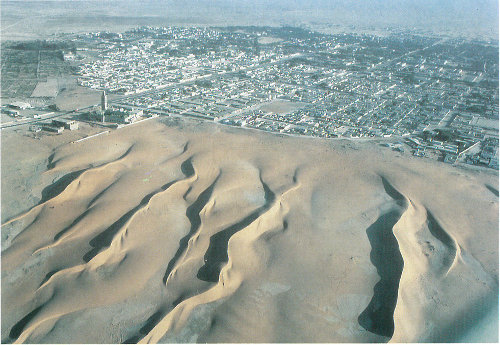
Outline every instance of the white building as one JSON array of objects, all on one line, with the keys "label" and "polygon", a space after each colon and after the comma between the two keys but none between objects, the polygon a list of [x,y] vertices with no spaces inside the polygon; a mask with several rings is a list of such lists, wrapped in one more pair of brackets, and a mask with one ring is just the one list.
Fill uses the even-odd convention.
[{"label": "white building", "polygon": [[17,101],[10,104],[11,109],[12,108],[19,109],[28,109],[33,107],[30,104],[26,102]]}]

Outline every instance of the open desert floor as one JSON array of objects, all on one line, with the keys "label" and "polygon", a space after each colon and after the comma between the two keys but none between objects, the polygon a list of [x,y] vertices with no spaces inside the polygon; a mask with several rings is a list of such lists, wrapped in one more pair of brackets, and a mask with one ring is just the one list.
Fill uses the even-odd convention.
[{"label": "open desert floor", "polygon": [[421,342],[498,341],[498,175],[497,171],[461,168],[397,153],[375,141],[329,140],[285,136],[206,123],[165,119],[148,121],[77,143],[69,132],[36,140],[12,131],[2,131],[1,341],[23,343],[297,342]]}]

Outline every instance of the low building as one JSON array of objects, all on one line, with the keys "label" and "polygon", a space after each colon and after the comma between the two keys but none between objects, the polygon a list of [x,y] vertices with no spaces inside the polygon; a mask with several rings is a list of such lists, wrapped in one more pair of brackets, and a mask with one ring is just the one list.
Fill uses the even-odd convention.
[{"label": "low building", "polygon": [[36,133],[41,131],[41,127],[36,125],[31,125],[29,128],[30,131]]},{"label": "low building", "polygon": [[24,102],[16,101],[18,102],[14,102],[9,105],[11,108],[18,109],[27,109],[32,108],[31,104],[27,103],[28,102]]},{"label": "low building", "polygon": [[44,130],[50,132],[58,133],[62,133],[64,131],[64,127],[57,127],[50,125],[45,125],[41,128]]},{"label": "low building", "polygon": [[63,60],[66,61],[75,61],[76,59],[76,57],[74,53],[70,51],[71,52],[63,52]]},{"label": "low building", "polygon": [[20,115],[19,111],[16,110],[4,109],[3,108],[2,112],[8,115],[10,115],[16,117],[20,116]]},{"label": "low building", "polygon": [[110,121],[118,123],[126,123],[126,124],[135,122],[137,120],[142,116],[143,116],[143,110],[129,109],[131,110],[124,108],[116,108],[109,110],[106,112],[106,116],[109,120],[107,121]]},{"label": "low building", "polygon": [[498,170],[499,168],[499,148],[497,147],[495,151],[495,153],[490,159],[488,166],[490,167]]},{"label": "low building", "polygon": [[74,130],[78,129],[79,127],[79,125],[77,121],[71,120],[60,119],[58,120],[54,120],[52,121],[52,125],[56,127],[64,127],[65,129]]},{"label": "low building", "polygon": [[451,154],[446,154],[444,158],[444,162],[449,164],[453,164],[455,163],[457,159],[457,155]]}]

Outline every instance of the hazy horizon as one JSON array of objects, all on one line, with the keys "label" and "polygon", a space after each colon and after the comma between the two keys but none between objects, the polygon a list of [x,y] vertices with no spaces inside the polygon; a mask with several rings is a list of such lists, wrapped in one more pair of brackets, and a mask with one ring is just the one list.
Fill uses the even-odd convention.
[{"label": "hazy horizon", "polygon": [[[306,1],[220,0],[216,1],[200,0],[177,1],[154,0],[139,2],[127,0],[110,0],[106,1],[86,0],[73,1],[63,0],[10,0],[2,2],[2,36],[30,36],[57,32],[78,31],[85,30],[87,26],[97,30],[110,29],[123,30],[127,27],[139,25],[167,26],[172,25],[284,25],[307,26],[317,29],[335,27],[337,31],[375,31],[386,32],[390,29],[401,29],[430,34],[457,36],[479,39],[496,39],[498,35],[498,1],[479,1],[462,0],[456,1],[439,1],[431,0],[411,1],[407,0],[397,1],[364,0],[355,2],[345,0],[331,1],[322,0]],[[22,20],[29,20],[29,25],[17,24]]]}]

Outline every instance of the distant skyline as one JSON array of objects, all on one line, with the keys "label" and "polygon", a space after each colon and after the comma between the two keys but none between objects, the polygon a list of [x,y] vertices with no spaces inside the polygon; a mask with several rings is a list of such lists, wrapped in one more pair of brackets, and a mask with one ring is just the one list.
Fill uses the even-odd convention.
[{"label": "distant skyline", "polygon": [[[498,1],[486,0],[398,0],[360,0],[356,1],[344,0],[267,0],[155,0],[143,1],[119,0],[79,0],[75,1],[61,0],[10,0],[2,2],[2,33],[37,34],[39,25],[42,31],[51,31],[50,25],[57,32],[64,32],[71,27],[79,32],[87,26],[100,30],[111,26],[121,31],[125,26],[148,25],[303,25],[318,28],[333,26],[337,30],[384,31],[388,28],[400,28],[420,32],[487,39],[498,39]],[[16,24],[20,20],[26,20],[29,15],[30,22],[27,28]]]}]

